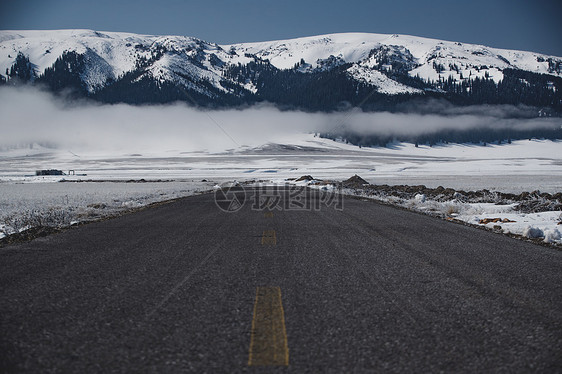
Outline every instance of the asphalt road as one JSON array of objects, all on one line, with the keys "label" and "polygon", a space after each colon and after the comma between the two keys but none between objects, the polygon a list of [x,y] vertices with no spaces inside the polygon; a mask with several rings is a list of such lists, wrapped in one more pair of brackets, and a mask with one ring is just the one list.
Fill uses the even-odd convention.
[{"label": "asphalt road", "polygon": [[[552,249],[387,206],[351,198],[345,199],[343,211],[322,206],[320,210],[252,210],[248,201],[237,213],[225,213],[216,207],[213,195],[199,195],[113,219],[74,228],[59,234],[0,249],[0,371],[40,373],[105,373],[263,372],[562,372],[562,252]],[[279,356],[271,360],[258,356],[279,348]]]}]

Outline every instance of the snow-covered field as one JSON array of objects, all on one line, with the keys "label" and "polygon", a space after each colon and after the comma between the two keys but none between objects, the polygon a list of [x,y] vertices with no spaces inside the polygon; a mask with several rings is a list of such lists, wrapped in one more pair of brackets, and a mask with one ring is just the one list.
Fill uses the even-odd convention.
[{"label": "snow-covered field", "polygon": [[[283,144],[270,143],[214,152],[188,152],[176,150],[138,154],[112,152],[111,154],[79,152],[62,149],[50,149],[35,145],[31,148],[0,151],[0,183],[35,182],[66,180],[112,180],[143,179],[188,180],[211,179],[219,181],[259,179],[278,182],[308,174],[320,179],[343,180],[356,173],[372,184],[424,184],[430,187],[440,186],[468,190],[485,189],[517,193],[536,190],[553,193],[562,191],[562,142],[538,140],[527,140],[515,141],[511,144],[479,146],[471,145],[415,146],[411,144],[396,144],[388,148],[361,148],[351,145],[316,137],[312,134],[300,134],[284,140]],[[36,169],[58,169],[87,175],[69,175],[61,177],[38,177],[34,175]]]},{"label": "snow-covered field", "polygon": [[[0,152],[0,223],[24,214],[63,210],[73,213],[66,220],[91,219],[123,210],[211,189],[214,184],[229,181],[262,181],[266,183],[284,183],[287,179],[309,174],[319,179],[340,181],[357,174],[373,184],[442,186],[466,191],[483,189],[514,193],[537,190],[550,193],[562,192],[562,142],[538,140],[515,141],[511,144],[482,146],[466,145],[420,146],[416,148],[411,144],[396,144],[387,148],[362,148],[317,137],[312,134],[300,134],[284,139],[282,144],[269,143],[213,152],[189,152],[177,150],[139,154],[124,153],[80,152],[42,147],[36,144],[26,148],[5,149]],[[517,222],[487,224],[499,226],[505,231],[530,236],[542,235],[547,241],[560,242],[558,226],[560,212],[521,214],[514,211],[512,205],[476,204],[453,201],[445,203],[413,200],[393,202],[420,210],[450,210],[454,218],[473,223],[485,218],[505,218]],[[37,169],[59,169],[67,173],[73,169],[76,175],[52,176],[34,176]],[[141,180],[152,181],[145,183],[126,183],[128,180]]]},{"label": "snow-covered field", "polygon": [[4,228],[8,233],[21,230],[40,223],[49,226],[64,227],[76,222],[83,222],[109,216],[153,203],[191,195],[212,189],[213,183],[187,180],[183,181],[153,182],[109,182],[55,183],[57,178],[47,178],[40,180],[47,183],[9,182],[0,182],[0,238],[5,236]]}]

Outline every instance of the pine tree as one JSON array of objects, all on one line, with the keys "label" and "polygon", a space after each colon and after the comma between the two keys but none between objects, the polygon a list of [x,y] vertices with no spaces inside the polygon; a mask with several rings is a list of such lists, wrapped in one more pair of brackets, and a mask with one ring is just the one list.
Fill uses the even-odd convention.
[{"label": "pine tree", "polygon": [[14,83],[18,83],[20,82],[25,83],[31,81],[35,76],[32,65],[30,62],[29,58],[25,56],[22,52],[19,52],[14,63],[10,69],[8,76],[12,79],[14,79]]}]

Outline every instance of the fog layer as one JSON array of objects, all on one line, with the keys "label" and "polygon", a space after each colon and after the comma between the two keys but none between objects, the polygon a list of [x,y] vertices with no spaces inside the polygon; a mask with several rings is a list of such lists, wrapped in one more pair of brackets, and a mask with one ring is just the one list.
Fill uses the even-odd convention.
[{"label": "fog layer", "polygon": [[561,119],[543,118],[513,118],[513,113],[530,110],[506,106],[487,106],[439,109],[442,114],[397,113],[364,113],[358,110],[342,113],[307,113],[295,111],[282,111],[266,105],[240,110],[225,110],[205,111],[192,108],[180,103],[171,105],[133,106],[123,104],[105,105],[85,101],[71,103],[33,88],[2,87],[0,91],[0,146],[5,147],[36,143],[78,151],[119,151],[125,152],[206,151],[215,152],[247,146],[258,146],[269,142],[289,144],[296,134],[316,132],[351,132],[366,135],[388,135],[392,136],[426,134],[449,129],[496,128],[529,129],[559,126]]}]

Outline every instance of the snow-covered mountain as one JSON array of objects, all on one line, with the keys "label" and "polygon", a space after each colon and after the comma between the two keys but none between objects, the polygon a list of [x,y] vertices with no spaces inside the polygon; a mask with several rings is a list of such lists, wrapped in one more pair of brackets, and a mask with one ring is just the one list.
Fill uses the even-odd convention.
[{"label": "snow-covered mountain", "polygon": [[[403,35],[356,33],[333,34],[278,41],[221,45],[185,36],[158,36],[86,30],[65,30],[37,31],[0,31],[0,72],[2,81],[25,77],[24,70],[31,70],[27,80],[43,82],[54,89],[71,88],[81,90],[87,95],[106,101],[122,101],[124,97],[134,97],[136,102],[153,101],[162,102],[180,99],[182,94],[190,96],[192,101],[206,100],[236,104],[242,102],[265,100],[284,103],[283,98],[298,91],[301,96],[326,90],[335,102],[345,100],[354,103],[353,95],[359,97],[370,91],[386,96],[395,96],[400,94],[419,95],[454,92],[467,97],[481,86],[473,87],[473,82],[489,81],[497,85],[508,78],[534,87],[539,80],[554,106],[562,104],[558,98],[562,75],[562,58],[531,52],[509,50]],[[296,99],[291,97],[285,103],[294,104]],[[288,91],[284,97],[278,97],[284,89]],[[336,94],[332,91],[339,88],[343,92]]]},{"label": "snow-covered mountain", "polygon": [[[290,69],[302,59],[313,67],[317,67],[332,56],[354,64],[350,74],[357,79],[369,79],[360,72],[365,68],[369,70],[380,66],[384,69],[391,69],[392,61],[405,61],[409,64],[408,69],[410,75],[427,79],[438,80],[440,75],[446,78],[450,75],[459,80],[461,72],[464,77],[475,76],[484,77],[486,71],[496,82],[502,79],[502,69],[513,68],[538,73],[562,76],[562,58],[530,52],[492,48],[480,45],[458,43],[412,36],[395,34],[391,35],[362,33],[341,33],[270,42],[236,44],[222,48],[232,48],[239,54],[249,53],[269,61],[279,69]],[[435,70],[433,63],[443,65],[444,69],[441,74]],[[450,65],[457,65],[458,71],[450,69]]]},{"label": "snow-covered mountain", "polygon": [[198,88],[186,80],[185,76],[211,81],[215,87],[220,87],[221,64],[213,65],[214,56],[219,55],[221,60],[228,60],[228,55],[220,46],[194,38],[178,36],[155,36],[110,32],[100,32],[88,30],[69,30],[37,31],[0,31],[0,68],[3,73],[15,63],[18,52],[28,57],[33,66],[36,76],[40,76],[49,68],[65,53],[72,52],[85,56],[85,69],[81,77],[89,92],[94,92],[104,87],[107,83],[118,79],[142,66],[143,70],[138,79],[147,76],[160,82],[173,81],[190,88]]}]

